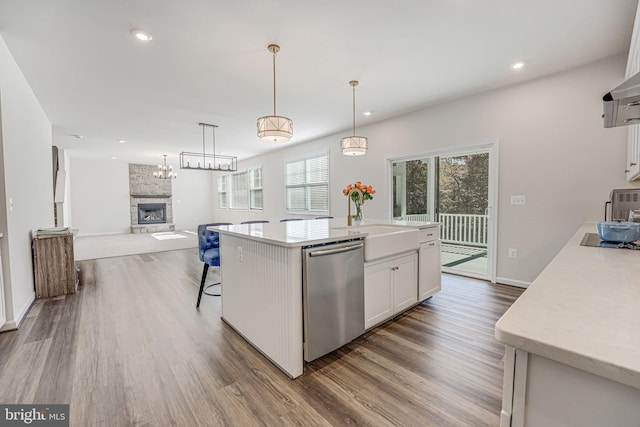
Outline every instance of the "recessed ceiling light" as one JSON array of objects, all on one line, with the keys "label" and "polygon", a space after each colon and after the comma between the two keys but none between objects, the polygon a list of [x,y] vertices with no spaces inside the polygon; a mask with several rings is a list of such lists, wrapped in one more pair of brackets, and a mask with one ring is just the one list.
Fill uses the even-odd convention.
[{"label": "recessed ceiling light", "polygon": [[366,111],[362,113],[364,116],[369,116],[373,113],[370,111]]},{"label": "recessed ceiling light", "polygon": [[118,158],[114,156],[110,159],[115,160]]},{"label": "recessed ceiling light", "polygon": [[523,62],[517,62],[511,65],[512,70],[513,69],[520,69],[524,67],[525,63]]},{"label": "recessed ceiling light", "polygon": [[151,34],[145,31],[138,29],[134,29],[130,31],[136,38],[142,41],[151,41],[153,38]]},{"label": "recessed ceiling light", "polygon": [[83,137],[82,135],[76,134],[74,134],[70,135],[77,139],[82,139]]},{"label": "recessed ceiling light", "polygon": [[123,144],[127,141],[120,139],[115,141],[119,142],[117,143]]}]

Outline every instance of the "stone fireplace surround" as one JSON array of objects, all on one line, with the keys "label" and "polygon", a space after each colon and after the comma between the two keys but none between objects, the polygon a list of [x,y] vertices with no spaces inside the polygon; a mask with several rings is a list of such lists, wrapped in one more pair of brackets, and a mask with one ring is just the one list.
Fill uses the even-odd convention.
[{"label": "stone fireplace surround", "polygon": [[[172,179],[158,179],[153,176],[153,172],[157,171],[157,165],[133,164],[129,164],[130,215],[132,233],[147,233],[171,231],[175,231],[175,226],[173,222],[172,201]],[[138,204],[147,204],[150,203],[166,203],[166,223],[144,224],[138,224]]]}]

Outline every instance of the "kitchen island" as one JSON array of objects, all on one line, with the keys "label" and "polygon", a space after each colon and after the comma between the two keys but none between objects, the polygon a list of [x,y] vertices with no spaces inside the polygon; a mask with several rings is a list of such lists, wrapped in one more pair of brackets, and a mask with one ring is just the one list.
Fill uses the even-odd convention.
[{"label": "kitchen island", "polygon": [[[346,227],[346,219],[320,219],[275,223],[231,225],[211,228],[220,233],[220,243],[222,294],[222,319],[289,376],[295,378],[302,375],[304,367],[303,349],[304,345],[303,310],[303,265],[302,248],[314,245],[324,245],[365,239],[369,233],[364,227]],[[404,229],[429,230],[437,236],[438,223],[417,222],[375,221],[375,223]],[[418,304],[417,276],[414,303]],[[417,256],[418,246],[407,250]]]},{"label": "kitchen island", "polygon": [[584,234],[596,232],[595,223],[587,223],[578,230],[568,243],[497,323],[495,329],[496,338],[506,345],[501,427],[516,426],[637,426],[640,422],[640,250],[579,246]]}]

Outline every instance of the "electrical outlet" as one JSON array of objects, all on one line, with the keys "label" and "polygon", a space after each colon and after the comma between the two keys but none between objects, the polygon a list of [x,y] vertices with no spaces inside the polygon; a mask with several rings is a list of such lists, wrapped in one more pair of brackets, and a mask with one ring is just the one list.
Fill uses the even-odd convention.
[{"label": "electrical outlet", "polygon": [[517,258],[517,249],[511,248],[509,248],[508,251],[508,257],[511,258]]},{"label": "electrical outlet", "polygon": [[511,196],[511,205],[525,205],[526,201],[526,197],[523,195],[519,195],[517,196]]},{"label": "electrical outlet", "polygon": [[237,249],[237,259],[239,262],[243,262],[243,248],[240,246],[238,246]]}]

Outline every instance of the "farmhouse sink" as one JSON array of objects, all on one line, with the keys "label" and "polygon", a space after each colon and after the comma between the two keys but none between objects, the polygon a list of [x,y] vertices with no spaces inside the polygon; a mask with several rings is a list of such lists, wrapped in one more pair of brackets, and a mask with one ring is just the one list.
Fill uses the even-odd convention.
[{"label": "farmhouse sink", "polygon": [[385,225],[362,225],[364,226],[344,227],[340,227],[342,230],[347,228],[356,232],[367,233],[364,244],[364,256],[365,262],[377,260],[397,254],[410,251],[418,250],[419,246],[419,233],[418,229],[400,227]]}]

